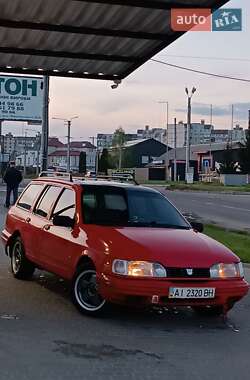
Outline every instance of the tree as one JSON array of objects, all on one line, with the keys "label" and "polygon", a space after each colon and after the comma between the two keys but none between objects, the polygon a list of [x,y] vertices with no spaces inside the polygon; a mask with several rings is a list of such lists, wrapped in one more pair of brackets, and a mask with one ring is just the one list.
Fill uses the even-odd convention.
[{"label": "tree", "polygon": [[79,161],[79,173],[85,174],[86,172],[86,152],[82,152],[84,151],[80,152]]},{"label": "tree", "polygon": [[110,162],[110,156],[108,150],[105,148],[104,148],[101,155],[99,162],[99,170],[101,173],[105,173],[107,176],[108,170],[108,169],[112,167],[111,163]]},{"label": "tree", "polygon": [[248,130],[246,134],[246,138],[245,143],[241,149],[240,148],[239,157],[239,165],[242,173],[245,174],[250,174],[250,130]]},{"label": "tree", "polygon": [[126,141],[126,136],[125,132],[122,127],[119,127],[114,133],[112,143],[113,146],[116,147],[119,153],[119,155],[118,168],[121,169],[122,165],[122,149]]},{"label": "tree", "polygon": [[123,155],[123,167],[126,168],[132,168],[136,166],[136,159],[134,153],[132,149],[125,149]]},{"label": "tree", "polygon": [[235,161],[233,159],[233,151],[231,147],[230,147],[228,143],[225,152],[224,150],[224,155],[223,160],[220,167],[220,173],[223,174],[232,174],[236,173],[237,165]]}]

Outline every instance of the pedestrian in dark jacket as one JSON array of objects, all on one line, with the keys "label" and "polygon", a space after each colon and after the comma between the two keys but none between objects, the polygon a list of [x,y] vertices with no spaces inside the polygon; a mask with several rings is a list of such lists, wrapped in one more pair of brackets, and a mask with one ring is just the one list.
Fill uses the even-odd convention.
[{"label": "pedestrian in dark jacket", "polygon": [[10,205],[10,199],[12,191],[13,193],[13,203],[15,203],[18,197],[18,189],[19,185],[22,180],[22,175],[20,171],[15,167],[15,162],[11,161],[13,162],[10,162],[10,167],[7,169],[3,179],[7,186],[6,200],[5,205],[8,209]]}]

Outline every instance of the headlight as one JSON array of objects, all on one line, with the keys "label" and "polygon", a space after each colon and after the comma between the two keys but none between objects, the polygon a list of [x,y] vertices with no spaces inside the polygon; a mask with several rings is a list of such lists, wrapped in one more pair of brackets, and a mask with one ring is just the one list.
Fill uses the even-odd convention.
[{"label": "headlight", "polygon": [[144,261],[132,261],[120,260],[118,259],[113,261],[112,269],[113,273],[119,274],[120,275],[124,275],[136,277],[166,277],[167,275],[165,268],[161,265],[157,263],[152,263]]},{"label": "headlight", "polygon": [[234,263],[230,264],[224,264],[222,263],[213,265],[210,269],[210,277],[213,278],[219,278],[223,279],[230,278],[239,278],[244,277],[244,272],[242,262],[235,264]]}]

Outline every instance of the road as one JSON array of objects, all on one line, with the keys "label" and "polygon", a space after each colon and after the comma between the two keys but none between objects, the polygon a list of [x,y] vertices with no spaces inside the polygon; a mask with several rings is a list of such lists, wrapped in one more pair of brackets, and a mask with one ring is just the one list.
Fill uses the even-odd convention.
[{"label": "road", "polygon": [[243,230],[250,230],[250,195],[237,195],[201,192],[167,191],[162,188],[157,188],[161,191],[183,212],[190,212],[200,217],[207,222],[212,222],[228,228]]},{"label": "road", "polygon": [[[250,195],[240,195],[220,193],[215,193],[192,191],[170,191],[165,189],[165,187],[157,186],[156,189],[160,191],[172,201],[180,211],[187,213],[191,213],[197,216],[205,222],[209,222],[217,224],[227,228],[250,231]],[[4,185],[0,184],[0,198],[5,196],[6,189]],[[30,180],[24,180],[19,190],[21,191]]]},{"label": "road", "polygon": [[[249,358],[250,346],[250,296],[248,296],[229,313],[229,320],[226,322],[219,318],[208,319],[195,316],[190,309],[171,310],[163,314],[151,313],[136,313],[131,310],[114,309],[109,316],[104,319],[91,318],[80,315],[70,301],[68,284],[56,277],[45,272],[37,271],[32,281],[19,281],[14,279],[10,273],[8,260],[1,248],[0,257],[0,380],[51,380],[114,379],[127,380],[148,379],[152,380],[162,378],[172,380],[178,379],[189,380],[233,380],[238,379],[249,380],[250,364]],[[5,218],[3,207],[0,205],[0,226]],[[246,269],[246,276],[250,281],[250,269]]]}]

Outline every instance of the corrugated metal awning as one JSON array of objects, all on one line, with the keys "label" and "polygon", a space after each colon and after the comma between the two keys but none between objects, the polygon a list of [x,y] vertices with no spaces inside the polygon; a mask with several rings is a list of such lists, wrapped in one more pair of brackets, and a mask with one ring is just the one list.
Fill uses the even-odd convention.
[{"label": "corrugated metal awning", "polygon": [[143,0],[127,0],[123,1],[115,0],[10,0],[0,0],[0,72],[77,77],[97,79],[123,79],[149,59],[183,34],[172,31],[170,25],[170,8],[217,8],[229,0]]}]

